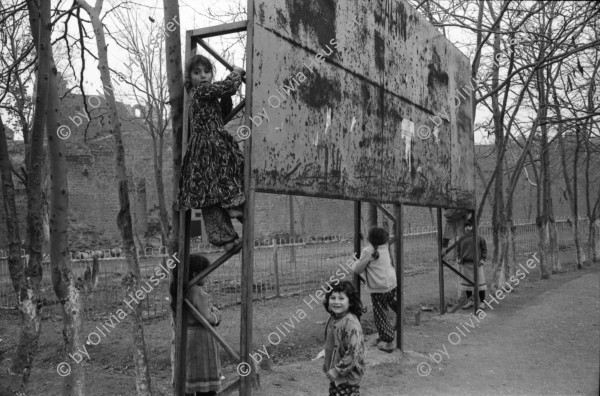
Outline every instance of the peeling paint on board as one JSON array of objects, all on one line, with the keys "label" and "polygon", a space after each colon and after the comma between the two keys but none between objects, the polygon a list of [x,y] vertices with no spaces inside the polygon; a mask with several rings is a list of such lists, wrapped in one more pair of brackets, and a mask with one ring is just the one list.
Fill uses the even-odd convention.
[{"label": "peeling paint on board", "polygon": [[383,70],[385,66],[385,44],[384,39],[379,32],[376,31],[374,38],[374,47],[375,63],[378,69]]},{"label": "peeling paint on board", "polygon": [[403,119],[401,126],[401,134],[404,141],[405,147],[404,157],[408,163],[408,167],[410,170],[412,163],[412,151],[411,153],[412,146],[412,142],[414,135],[414,123],[407,119]]},{"label": "peeling paint on board", "polygon": [[310,1],[286,0],[286,5],[289,12],[289,17],[292,36],[299,37],[301,27],[307,30],[311,30],[316,36],[321,47],[325,47],[331,40],[336,37],[336,20],[337,0],[319,1]]}]

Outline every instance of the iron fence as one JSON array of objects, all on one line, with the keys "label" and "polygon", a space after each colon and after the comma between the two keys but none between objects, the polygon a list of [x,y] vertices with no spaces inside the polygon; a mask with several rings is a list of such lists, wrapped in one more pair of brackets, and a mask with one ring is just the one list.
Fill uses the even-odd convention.
[{"label": "iron fence", "polygon": [[[300,293],[314,292],[339,269],[339,265],[345,263],[353,254],[352,233],[334,235],[308,236],[294,238],[255,240],[253,289],[255,298],[265,300]],[[83,294],[84,318],[94,320],[113,313],[124,306],[125,297],[121,281],[127,270],[127,263],[123,257],[114,257],[114,250],[77,252],[71,255],[74,277],[84,279],[86,270],[90,271],[94,254],[99,260],[98,281],[94,289]],[[404,234],[405,277],[426,274],[431,277],[432,287],[437,288],[437,230],[433,227],[419,227]],[[218,305],[227,306],[240,303],[241,280],[241,256],[239,253],[211,274],[206,280],[207,291]],[[168,279],[161,279],[141,303],[144,319],[165,316],[169,311]],[[538,250],[538,229],[534,223],[516,222],[516,248],[517,260],[525,259]],[[163,247],[138,251],[142,284],[150,279],[167,259],[167,249]],[[61,315],[57,299],[52,288],[50,265],[45,259],[43,266],[43,274],[40,291],[40,297],[44,305],[43,313],[45,317]],[[8,271],[7,252],[0,250],[0,306],[8,309],[16,307],[16,299]],[[574,246],[571,228],[567,221],[556,221],[561,250],[570,249]],[[219,257],[224,251],[205,244],[192,244],[191,253],[204,253],[212,262]],[[492,243],[492,229],[488,224],[479,228],[481,235],[486,238],[491,255]],[[583,219],[581,223],[581,240],[587,242],[587,220]]]}]

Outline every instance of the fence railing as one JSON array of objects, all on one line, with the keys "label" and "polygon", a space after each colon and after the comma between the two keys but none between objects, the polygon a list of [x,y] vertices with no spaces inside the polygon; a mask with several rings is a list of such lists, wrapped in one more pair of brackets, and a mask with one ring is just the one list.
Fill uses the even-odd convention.
[{"label": "fence railing", "polygon": [[[253,291],[255,299],[269,299],[298,293],[313,292],[340,269],[339,265],[345,263],[353,254],[353,243],[352,234],[346,234],[255,240]],[[97,285],[92,291],[84,295],[85,317],[95,319],[100,315],[113,312],[123,306],[125,298],[121,280],[128,270],[124,257],[100,257],[96,251],[89,251],[88,257],[72,253],[72,264],[75,277],[84,279],[86,270],[91,270],[92,255],[96,254],[99,260]],[[404,234],[404,266],[406,276],[437,271],[437,230],[433,227],[417,227]],[[224,306],[240,303],[241,279],[241,261],[239,253],[207,277],[205,286],[217,304]],[[159,282],[141,303],[144,318],[163,316],[169,312],[168,279]],[[516,244],[517,256],[524,257],[538,250],[538,229],[532,222],[524,224],[516,223]],[[144,249],[140,254],[141,282],[149,281],[167,258],[166,247]],[[16,299],[10,278],[6,259],[8,252],[0,250],[0,307],[11,308],[16,307]],[[59,306],[51,284],[51,275],[49,263],[44,263],[40,294],[40,298],[45,306],[43,315],[60,315]],[[557,221],[560,249],[568,249],[573,246],[572,229],[566,221]],[[213,262],[224,251],[206,244],[193,244],[190,251],[204,254]],[[481,234],[487,241],[489,250],[493,249],[491,227],[485,225],[479,228]],[[587,220],[583,219],[581,229],[582,242],[587,242]]]}]

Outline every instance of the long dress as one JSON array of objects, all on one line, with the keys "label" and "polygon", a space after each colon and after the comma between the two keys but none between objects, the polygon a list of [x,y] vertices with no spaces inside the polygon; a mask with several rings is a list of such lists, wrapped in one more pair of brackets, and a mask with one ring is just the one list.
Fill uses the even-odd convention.
[{"label": "long dress", "polygon": [[[207,329],[190,314],[188,315],[187,336],[186,367],[186,393],[205,392],[215,391],[220,393],[221,387],[221,367],[217,342]],[[188,297],[199,311],[202,305],[208,306],[208,295],[198,286],[193,286],[188,295]]]},{"label": "long dress", "polygon": [[183,162],[180,183],[180,189],[176,205],[177,210],[199,209],[211,207],[216,205],[224,209],[238,207],[245,201],[243,190],[243,152],[230,134],[223,127],[223,120],[218,99],[227,96],[233,95],[241,83],[241,77],[236,73],[231,73],[225,80],[218,82],[193,86],[189,91],[189,113],[191,117],[191,135]]}]

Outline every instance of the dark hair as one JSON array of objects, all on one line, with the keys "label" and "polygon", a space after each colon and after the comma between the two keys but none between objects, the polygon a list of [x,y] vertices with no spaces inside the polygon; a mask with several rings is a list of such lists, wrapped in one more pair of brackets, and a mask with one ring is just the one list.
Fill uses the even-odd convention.
[{"label": "dark hair", "polygon": [[367,241],[373,245],[374,249],[372,256],[375,259],[379,259],[378,246],[382,245],[388,242],[389,234],[385,229],[378,227],[374,227],[369,230]]},{"label": "dark hair", "polygon": [[323,304],[327,312],[333,315],[333,312],[329,308],[329,300],[333,293],[344,293],[348,297],[349,301],[349,312],[350,312],[360,319],[360,316],[367,310],[363,306],[359,295],[356,291],[354,287],[351,282],[347,281],[342,281],[336,285],[332,286],[330,290],[326,293],[325,300]]},{"label": "dark hair", "polygon": [[464,224],[464,227],[470,226],[468,227],[473,227],[473,224],[471,220],[467,220]]},{"label": "dark hair", "polygon": [[194,68],[199,65],[206,67],[210,69],[214,76],[215,71],[214,66],[210,60],[206,57],[202,55],[194,55],[187,60],[185,69],[184,78],[184,86],[187,91],[192,87],[191,73]]},{"label": "dark hair", "polygon": [[[205,269],[209,267],[211,263],[209,259],[199,254],[191,254],[189,257],[189,277],[188,281]],[[177,291],[178,267],[177,265],[172,271],[172,280],[170,286],[171,303],[170,304],[171,308],[175,315],[176,311]],[[202,285],[204,281],[200,281],[200,285]]]}]

